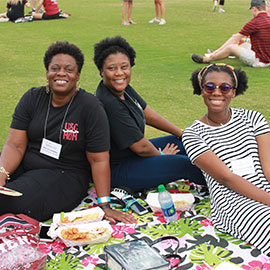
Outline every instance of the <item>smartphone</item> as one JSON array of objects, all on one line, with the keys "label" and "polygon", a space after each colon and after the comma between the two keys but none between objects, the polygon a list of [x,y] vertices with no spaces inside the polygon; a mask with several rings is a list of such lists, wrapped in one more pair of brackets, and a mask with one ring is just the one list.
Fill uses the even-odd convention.
[{"label": "smartphone", "polygon": [[48,233],[50,226],[51,225],[44,224],[39,225],[41,226],[39,236],[40,234],[40,241],[48,242],[52,242],[54,240],[46,233]]},{"label": "smartphone", "polygon": [[148,213],[148,209],[147,209],[134,198],[134,197],[130,195],[126,195],[121,199],[128,205],[130,203],[132,203],[130,207],[132,211],[133,211],[137,214],[139,215],[143,215],[147,213]]}]

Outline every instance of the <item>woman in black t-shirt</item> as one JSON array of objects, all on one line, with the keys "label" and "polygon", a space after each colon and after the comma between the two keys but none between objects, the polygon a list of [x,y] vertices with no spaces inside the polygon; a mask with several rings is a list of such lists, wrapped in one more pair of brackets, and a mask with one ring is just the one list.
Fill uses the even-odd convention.
[{"label": "woman in black t-shirt", "polygon": [[0,194],[0,214],[11,213],[22,213],[41,221],[51,218],[54,213],[70,211],[77,206],[87,194],[90,179],[93,179],[100,207],[104,208],[105,218],[111,221],[119,220],[128,223],[136,222],[129,214],[113,210],[107,207],[110,194],[109,144],[109,127],[107,118],[103,108],[96,97],[77,86],[84,61],[84,57],[80,49],[76,46],[67,42],[57,42],[49,47],[44,56],[44,62],[48,84],[49,85],[30,89],[24,94],[16,107],[7,140],[3,148],[0,158],[0,185],[20,192],[24,195],[17,197],[12,197]]},{"label": "woman in black t-shirt", "polygon": [[[100,99],[104,106],[110,125],[111,145],[110,158],[112,187],[126,186],[136,190],[153,187],[180,179],[188,179],[196,183],[205,184],[204,179],[199,169],[191,163],[185,152],[181,139],[182,134],[182,130],[154,111],[130,85],[131,77],[131,68],[134,64],[136,53],[126,40],[119,36],[111,38],[106,38],[95,45],[94,60],[96,65],[100,72],[102,79],[96,91],[96,96]],[[173,135],[148,140],[144,135],[145,124],[166,132]]]},{"label": "woman in black t-shirt", "polygon": [[15,21],[19,18],[25,17],[24,16],[24,5],[26,5],[29,9],[30,7],[30,2],[29,4],[27,0],[7,0],[7,12],[5,13],[0,14],[0,18],[8,18],[9,20],[14,22]]}]

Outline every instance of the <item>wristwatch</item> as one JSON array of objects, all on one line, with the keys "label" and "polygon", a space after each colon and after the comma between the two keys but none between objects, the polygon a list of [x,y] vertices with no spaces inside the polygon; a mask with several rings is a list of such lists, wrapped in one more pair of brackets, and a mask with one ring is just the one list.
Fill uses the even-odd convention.
[{"label": "wristwatch", "polygon": [[108,208],[112,209],[111,208],[110,204],[105,204],[107,205],[98,206],[101,208],[104,210],[104,209]]}]

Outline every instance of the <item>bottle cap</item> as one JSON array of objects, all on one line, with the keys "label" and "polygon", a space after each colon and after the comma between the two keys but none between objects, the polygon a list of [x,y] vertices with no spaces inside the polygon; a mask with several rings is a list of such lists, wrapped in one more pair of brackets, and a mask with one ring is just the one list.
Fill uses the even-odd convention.
[{"label": "bottle cap", "polygon": [[164,185],[162,184],[158,186],[158,190],[160,191],[164,191],[165,189]]}]

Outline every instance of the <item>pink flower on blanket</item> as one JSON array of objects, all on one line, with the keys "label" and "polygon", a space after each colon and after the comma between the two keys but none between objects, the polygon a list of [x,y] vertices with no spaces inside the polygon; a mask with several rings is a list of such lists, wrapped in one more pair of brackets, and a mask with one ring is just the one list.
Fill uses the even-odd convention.
[{"label": "pink flower on blanket", "polygon": [[213,226],[213,224],[209,219],[205,219],[201,221],[200,221],[203,226],[205,227],[209,226]]},{"label": "pink flower on blanket", "polygon": [[40,250],[47,254],[51,252],[52,251],[56,253],[63,253],[63,249],[66,247],[64,243],[60,240],[56,240],[56,241],[49,243],[42,242],[39,244],[39,248],[42,249]]},{"label": "pink flower on blanket", "polygon": [[270,263],[265,263],[261,261],[254,260],[254,261],[249,262],[248,265],[242,265],[242,268],[246,270],[270,270]]},{"label": "pink flower on blanket", "polygon": [[113,236],[115,238],[120,239],[124,238],[126,234],[131,234],[136,233],[136,230],[133,228],[129,226],[125,225],[122,226],[118,225],[111,225],[113,229],[112,237]]},{"label": "pink flower on blanket", "polygon": [[93,198],[97,198],[96,190],[94,186],[89,192],[89,195]]},{"label": "pink flower on blanket", "polygon": [[92,264],[96,266],[99,260],[98,258],[95,258],[91,256],[84,258],[82,261],[83,266],[86,267],[90,264]]}]

